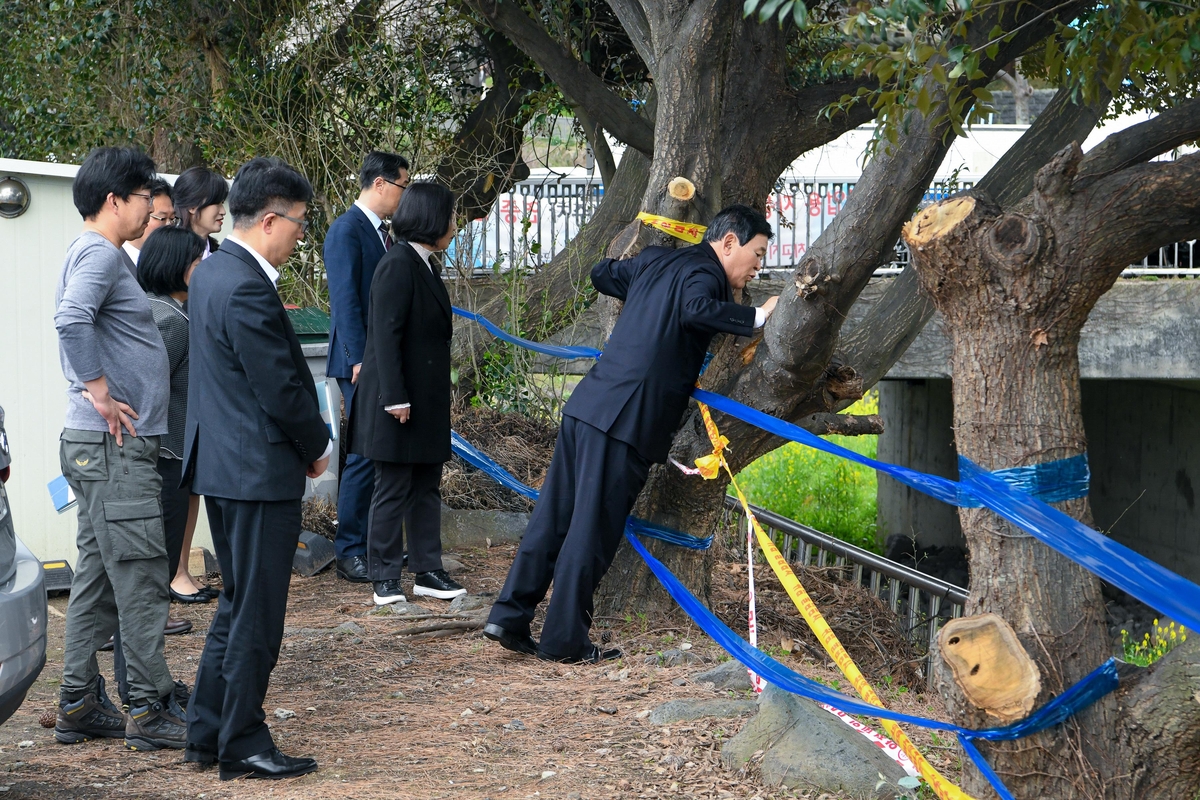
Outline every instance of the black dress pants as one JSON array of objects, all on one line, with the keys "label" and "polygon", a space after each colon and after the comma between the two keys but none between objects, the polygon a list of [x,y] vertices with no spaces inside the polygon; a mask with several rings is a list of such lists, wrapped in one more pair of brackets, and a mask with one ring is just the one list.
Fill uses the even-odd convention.
[{"label": "black dress pants", "polygon": [[206,496],[205,500],[212,536],[224,584],[202,654],[187,715],[189,747],[227,761],[240,760],[274,747],[262,706],[281,645],[292,564],[300,532],[301,508],[300,499],[274,502],[240,501]]},{"label": "black dress pants", "polygon": [[[163,515],[164,538],[168,557],[168,583],[174,578],[180,561],[182,544],[185,533],[191,492],[189,488],[180,488],[183,460],[159,457],[157,461],[157,470],[162,478],[162,487],[160,495]],[[127,676],[127,667],[118,630],[114,635],[114,676],[119,696],[124,704],[129,704],[129,686]]]},{"label": "black dress pants", "polygon": [[372,581],[397,580],[402,577],[406,535],[409,571],[415,574],[442,569],[440,481],[443,463],[400,463],[375,460],[374,465],[375,479],[368,525],[367,544],[368,573]]},{"label": "black dress pants", "polygon": [[489,622],[517,634],[527,634],[537,605],[544,599],[552,580],[554,587],[541,635],[539,654],[552,659],[578,658],[588,652],[594,592],[613,560],[622,537],[627,516],[646,481],[650,465],[631,445],[612,438],[586,423],[564,415],[548,474],[505,584],[489,616]]}]

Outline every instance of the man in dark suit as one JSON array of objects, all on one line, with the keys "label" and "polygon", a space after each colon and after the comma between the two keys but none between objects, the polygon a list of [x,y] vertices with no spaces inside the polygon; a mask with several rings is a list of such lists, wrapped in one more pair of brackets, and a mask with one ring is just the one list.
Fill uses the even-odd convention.
[{"label": "man in dark suit", "polygon": [[313,195],[309,181],[284,162],[274,158],[253,158],[237,174],[228,200],[235,230],[194,276],[189,287],[190,339],[190,377],[183,474],[195,493],[204,495],[212,536],[225,585],[203,651],[189,708],[186,760],[207,764],[219,761],[221,780],[242,777],[287,778],[316,770],[314,759],[286,757],[275,747],[261,707],[280,648],[293,557],[300,533],[301,499],[308,477],[317,478],[326,468],[333,448],[300,345],[276,290],[277,270],[289,257],[307,228],[306,205]]},{"label": "man in dark suit", "polygon": [[[629,260],[603,260],[592,269],[591,278],[596,290],[625,302],[604,353],[573,392],[565,408],[552,461],[538,501],[504,587],[491,612],[483,633],[508,649],[554,661],[595,663],[620,656],[620,650],[600,648],[589,640],[595,590],[614,558],[628,515],[647,478],[651,463],[664,463],[712,337],[720,332],[749,337],[774,309],[775,296],[758,309],[733,302],[732,289],[742,289],[759,269],[772,231],[762,213],[738,204],[721,211],[712,221],[702,244],[678,249],[651,247]],[[554,588],[539,644],[532,639],[529,626],[553,579]]]},{"label": "man in dark suit", "polygon": [[[325,239],[323,252],[330,296],[331,326],[326,375],[330,378],[336,378],[344,401],[346,416],[350,415],[365,348],[370,289],[376,266],[393,242],[388,228],[408,181],[408,162],[403,156],[374,151],[365,158],[360,174],[360,195],[353,205],[331,225]],[[339,477],[338,527],[335,539],[336,572],[341,578],[354,582],[368,582],[366,559],[367,525],[375,472],[370,459],[350,452]]]}]

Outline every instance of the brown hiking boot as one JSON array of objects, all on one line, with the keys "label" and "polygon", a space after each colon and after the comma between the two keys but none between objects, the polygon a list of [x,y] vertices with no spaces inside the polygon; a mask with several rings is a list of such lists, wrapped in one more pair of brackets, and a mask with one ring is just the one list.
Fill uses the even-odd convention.
[{"label": "brown hiking boot", "polygon": [[130,708],[128,723],[125,729],[125,743],[128,749],[146,751],[164,749],[181,749],[185,748],[187,730],[184,713],[174,699],[173,695],[169,695],[163,699],[150,704]]},{"label": "brown hiking boot", "polygon": [[103,677],[99,677],[96,692],[87,694],[82,700],[69,703],[60,701],[55,727],[55,737],[57,741],[67,744],[74,744],[97,738],[120,738],[125,735],[126,725],[126,717],[110,700],[105,691]]}]

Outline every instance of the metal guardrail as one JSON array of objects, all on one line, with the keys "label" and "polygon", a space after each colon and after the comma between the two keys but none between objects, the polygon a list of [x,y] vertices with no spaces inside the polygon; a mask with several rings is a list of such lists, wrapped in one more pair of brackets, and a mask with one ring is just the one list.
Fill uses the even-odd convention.
[{"label": "metal guardrail", "polygon": [[[465,278],[518,269],[534,273],[562,251],[594,213],[603,198],[604,188],[597,177],[554,173],[519,183],[499,196],[489,215],[466,224],[446,255],[451,273]],[[766,211],[775,234],[768,250],[759,278],[786,278],[810,247],[838,214],[856,185],[857,177],[806,180],[784,176],[766,201]],[[1200,278],[1200,251],[1192,241],[1164,246],[1123,271],[1122,278]],[[910,262],[906,246],[898,241],[892,261],[876,270],[876,277],[896,275]],[[957,183],[936,182],[925,194],[925,201],[937,201],[973,185],[970,181]]]},{"label": "metal guardrail", "polygon": [[[770,511],[751,504],[750,509],[788,561],[801,566],[846,567],[847,579],[867,588],[875,596],[883,600],[898,617],[907,636],[917,648],[925,653],[925,676],[930,676],[934,651],[931,647],[944,620],[960,617],[968,597],[967,590],[843,541]],[[725,499],[726,524],[745,533],[746,520],[738,499],[727,495]]]}]

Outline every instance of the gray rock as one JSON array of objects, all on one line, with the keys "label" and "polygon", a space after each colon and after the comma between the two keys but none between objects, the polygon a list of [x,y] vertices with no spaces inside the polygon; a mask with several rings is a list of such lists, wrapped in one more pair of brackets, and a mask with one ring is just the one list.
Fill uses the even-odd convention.
[{"label": "gray rock", "polygon": [[383,616],[396,615],[400,616],[411,615],[422,615],[431,613],[429,609],[412,603],[402,602],[398,602],[375,608],[368,613],[374,616]]},{"label": "gray rock", "polygon": [[467,612],[489,607],[493,604],[494,597],[490,595],[476,595],[468,594],[458,596],[452,600],[448,607],[448,613],[460,613]]},{"label": "gray rock", "polygon": [[335,628],[335,632],[351,634],[361,634],[365,633],[365,629],[360,625],[352,621],[348,621],[339,625]]},{"label": "gray rock", "polygon": [[485,547],[490,538],[492,545],[504,542],[519,542],[528,523],[529,514],[520,512],[488,511],[453,509],[443,506],[442,511],[441,526],[442,544],[447,549],[455,549],[468,547]]},{"label": "gray rock", "polygon": [[514,719],[510,722],[503,725],[503,729],[514,731],[524,731],[526,728],[523,722],[518,719]]},{"label": "gray rock", "polygon": [[443,555],[442,560],[443,569],[448,573],[453,574],[462,572],[466,570],[466,566],[460,561],[454,558]]},{"label": "gray rock", "polygon": [[297,715],[295,712],[291,710],[282,708],[277,708],[274,712],[275,717],[280,720],[285,720],[293,718]]},{"label": "gray rock", "polygon": [[713,717],[726,719],[753,715],[758,710],[758,703],[753,700],[711,699],[701,700],[672,700],[662,704],[652,711],[648,719],[651,725],[665,725],[689,721],[705,717]]},{"label": "gray rock", "polygon": [[894,784],[907,773],[867,739],[811,701],[768,685],[760,697],[759,713],[722,747],[722,759],[727,769],[738,770],[758,751],[764,751],[760,766],[762,778],[767,785],[783,784],[790,788],[818,788],[827,792],[844,792],[856,798],[892,797],[885,786],[881,795],[875,788],[881,773]]},{"label": "gray rock", "polygon": [[752,685],[746,667],[736,660],[728,660],[711,669],[695,675],[692,679],[699,684],[710,682],[714,684],[714,688],[734,690],[738,691],[751,689]]},{"label": "gray rock", "polygon": [[691,650],[669,649],[645,658],[646,664],[670,667],[685,665],[692,665],[705,663],[711,660]]}]

